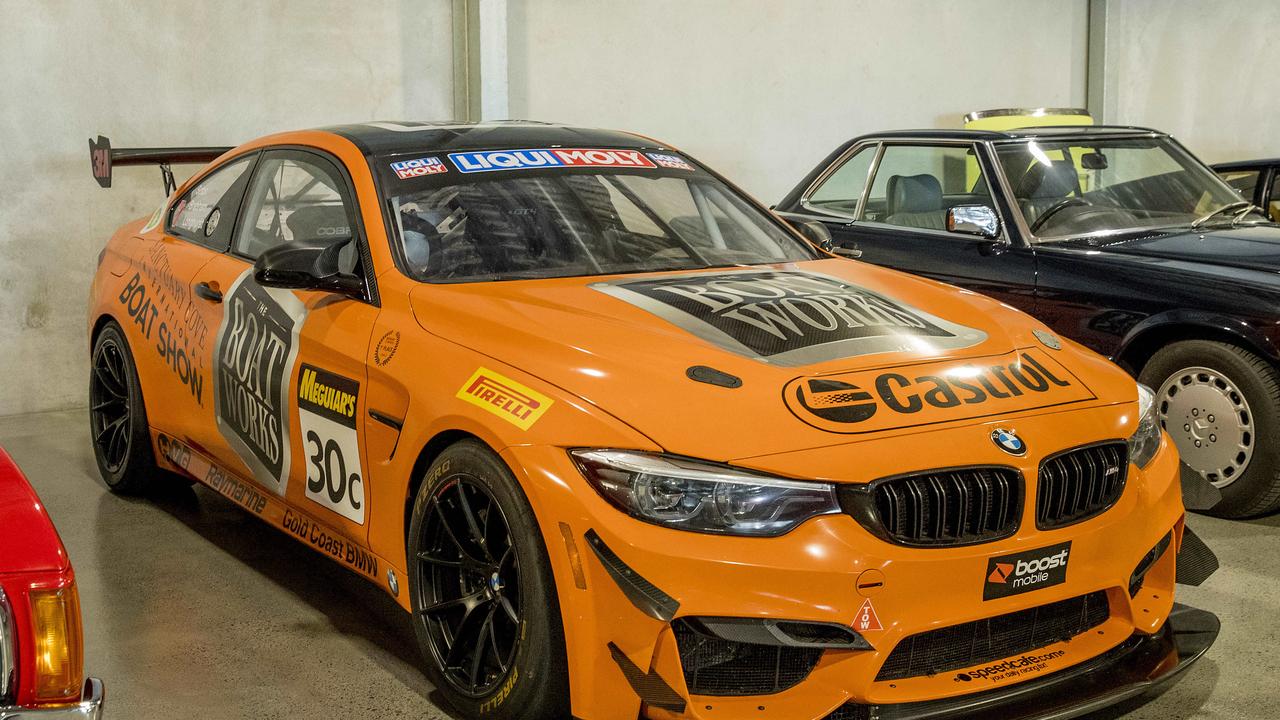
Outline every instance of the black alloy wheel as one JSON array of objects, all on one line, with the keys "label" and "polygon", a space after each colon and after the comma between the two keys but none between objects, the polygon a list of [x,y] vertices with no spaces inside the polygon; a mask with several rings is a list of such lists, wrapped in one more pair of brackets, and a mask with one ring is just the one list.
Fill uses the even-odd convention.
[{"label": "black alloy wheel", "polygon": [[110,321],[97,335],[92,353],[89,389],[91,441],[101,476],[111,491],[122,494],[139,494],[148,490],[158,474],[140,382],[129,346],[119,325]]},{"label": "black alloy wheel", "polygon": [[418,614],[425,623],[430,650],[452,688],[469,697],[483,697],[498,687],[509,674],[519,644],[521,627],[520,566],[512,542],[509,526],[493,495],[473,477],[461,473],[442,482],[431,495],[416,559],[425,582],[419,588]]}]

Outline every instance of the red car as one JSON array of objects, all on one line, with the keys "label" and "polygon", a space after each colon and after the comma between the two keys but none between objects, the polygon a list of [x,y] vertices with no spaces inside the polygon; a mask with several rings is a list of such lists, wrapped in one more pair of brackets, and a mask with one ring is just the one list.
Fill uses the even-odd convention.
[{"label": "red car", "polygon": [[103,685],[97,678],[84,679],[80,606],[72,567],[62,542],[36,493],[8,454],[0,448],[0,638],[0,720],[97,720],[102,717]]}]

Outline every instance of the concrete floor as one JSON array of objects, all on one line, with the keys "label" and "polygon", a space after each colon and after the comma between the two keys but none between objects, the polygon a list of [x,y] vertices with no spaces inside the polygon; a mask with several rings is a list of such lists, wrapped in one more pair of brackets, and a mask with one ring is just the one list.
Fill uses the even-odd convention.
[{"label": "concrete floor", "polygon": [[[384,594],[327,559],[282,535],[204,487],[180,488],[152,500],[123,499],[109,494],[98,477],[88,439],[84,410],[0,418],[0,442],[22,466],[46,504],[76,567],[84,614],[87,671],[106,680],[110,717],[136,720],[181,718],[448,718],[432,701],[433,690],[422,672],[407,616]],[[1217,644],[1173,689],[1153,701],[1108,712],[1092,720],[1274,719],[1280,712],[1280,515],[1246,523],[1193,516],[1189,522],[1220,556],[1223,567],[1204,587],[1179,589],[1181,601],[1217,612],[1224,628]]]}]

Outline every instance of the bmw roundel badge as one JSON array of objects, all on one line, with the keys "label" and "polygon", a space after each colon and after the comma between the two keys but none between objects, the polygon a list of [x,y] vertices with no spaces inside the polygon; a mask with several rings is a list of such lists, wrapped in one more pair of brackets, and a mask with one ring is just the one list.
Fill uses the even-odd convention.
[{"label": "bmw roundel badge", "polygon": [[992,431],[990,436],[993,442],[1004,451],[1012,455],[1019,456],[1025,455],[1027,448],[1026,443],[1012,431],[1001,428],[997,428]]}]

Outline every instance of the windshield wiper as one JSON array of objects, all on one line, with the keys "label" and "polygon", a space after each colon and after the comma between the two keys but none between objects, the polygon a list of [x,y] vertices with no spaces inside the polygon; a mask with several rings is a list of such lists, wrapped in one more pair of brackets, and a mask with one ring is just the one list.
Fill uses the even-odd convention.
[{"label": "windshield wiper", "polygon": [[1213,218],[1233,210],[1244,209],[1241,213],[1232,220],[1233,227],[1238,222],[1239,218],[1255,207],[1250,201],[1242,200],[1227,204],[1194,220],[1190,225],[1190,229],[1197,230]]}]

